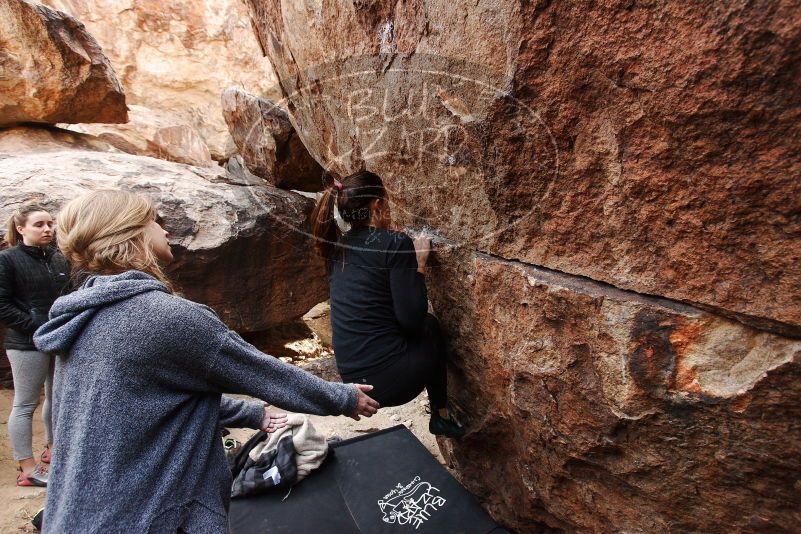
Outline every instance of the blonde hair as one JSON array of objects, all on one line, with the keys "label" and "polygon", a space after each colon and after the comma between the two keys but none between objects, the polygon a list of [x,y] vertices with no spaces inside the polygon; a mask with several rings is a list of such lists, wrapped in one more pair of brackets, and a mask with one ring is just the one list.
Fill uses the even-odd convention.
[{"label": "blonde hair", "polygon": [[4,241],[8,247],[13,247],[22,241],[23,237],[17,230],[18,226],[24,227],[29,215],[36,212],[44,212],[48,213],[48,210],[39,204],[33,203],[27,203],[16,209],[8,219],[6,225],[6,233],[4,237]]},{"label": "blonde hair", "polygon": [[156,212],[151,201],[145,196],[120,190],[100,190],[85,194],[67,203],[57,215],[59,249],[72,266],[74,273],[78,276],[85,274],[117,274],[130,270],[138,270],[153,276],[165,284],[172,293],[173,287],[160,265],[150,245],[149,235],[145,228],[156,218]]}]

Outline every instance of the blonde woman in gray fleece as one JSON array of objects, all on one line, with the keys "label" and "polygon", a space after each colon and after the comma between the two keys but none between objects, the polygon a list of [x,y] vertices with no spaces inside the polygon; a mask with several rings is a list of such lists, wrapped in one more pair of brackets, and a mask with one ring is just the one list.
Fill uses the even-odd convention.
[{"label": "blonde woman in gray fleece", "polygon": [[90,193],[69,203],[58,216],[59,248],[78,272],[88,275],[79,290],[54,302],[49,321],[36,331],[34,342],[41,351],[57,353],[54,389],[56,402],[54,451],[44,518],[44,532],[227,532],[227,512],[231,478],[217,430],[219,424],[269,429],[284,425],[284,417],[268,415],[262,403],[225,400],[221,393],[244,393],[289,410],[324,415],[372,416],[379,407],[366,393],[372,386],[330,383],[263,353],[229,330],[209,308],[174,295],[162,267],[172,259],[166,233],[155,220],[155,209],[145,197],[126,192],[109,190]]}]

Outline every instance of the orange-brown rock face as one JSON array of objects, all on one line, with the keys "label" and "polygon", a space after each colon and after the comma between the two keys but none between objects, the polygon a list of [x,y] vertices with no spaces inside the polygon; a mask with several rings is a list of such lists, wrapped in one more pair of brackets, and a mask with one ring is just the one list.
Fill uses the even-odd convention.
[{"label": "orange-brown rock face", "polygon": [[448,331],[453,350],[450,391],[454,403],[470,430],[464,440],[440,442],[464,483],[507,525],[520,532],[539,532],[540,523],[569,532],[789,532],[801,519],[798,476],[801,471],[801,381],[801,341],[784,338],[668,300],[642,296],[585,279],[473,253],[439,251],[440,262],[428,280],[434,294],[434,305]]},{"label": "orange-brown rock face", "polygon": [[255,94],[264,95],[274,86],[274,79],[268,61],[263,58],[247,17],[247,10],[240,0],[216,0],[212,2],[193,0],[46,0],[45,3],[70,14],[82,21],[102,47],[119,76],[130,103],[178,115],[181,123],[188,123],[199,131],[215,160],[225,160],[234,149],[221,114],[220,95],[225,88],[236,85]]},{"label": "orange-brown rock face", "polygon": [[591,7],[567,3],[480,2],[474,7],[436,0],[400,4],[332,2],[318,13],[299,2],[249,1],[261,43],[273,63],[298,130],[312,153],[343,173],[363,165],[385,176],[396,193],[401,223],[428,223],[447,237],[486,252],[608,282],[619,287],[707,306],[782,330],[801,333],[801,162],[797,142],[801,134],[801,105],[797,88],[801,79],[801,14],[791,1],[746,6],[632,5],[602,2]]},{"label": "orange-brown rock face", "polygon": [[304,191],[320,191],[325,187],[324,170],[309,153],[296,133],[285,111],[268,100],[257,97],[236,88],[230,88],[222,93],[222,107],[223,115],[236,145],[249,171],[278,187]]},{"label": "orange-brown rock face", "polygon": [[799,396],[801,317],[801,103],[797,89],[801,76],[801,14],[790,1],[761,5],[704,5],[481,1],[469,4],[439,1],[354,3],[335,0],[317,8],[297,1],[248,0],[258,36],[279,78],[291,119],[315,159],[341,174],[365,167],[383,176],[393,199],[393,219],[398,227],[429,227],[441,241],[428,289],[454,348],[451,392],[470,432],[460,443],[443,442],[449,460],[500,521],[524,533],[548,526],[569,532],[792,531],[801,519]]},{"label": "orange-brown rock face", "polygon": [[1,0],[0,5],[0,127],[24,122],[45,123],[68,122],[95,122],[118,123],[127,121],[124,92],[111,66],[95,40],[81,23],[74,18],[41,5],[21,0]]}]

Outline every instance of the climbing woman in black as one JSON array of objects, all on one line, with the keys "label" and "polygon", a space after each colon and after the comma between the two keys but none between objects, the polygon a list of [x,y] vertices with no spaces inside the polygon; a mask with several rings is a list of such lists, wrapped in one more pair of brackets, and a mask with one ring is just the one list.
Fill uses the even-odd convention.
[{"label": "climbing woman in black", "polygon": [[[426,387],[431,405],[430,431],[434,434],[458,438],[465,432],[448,412],[447,397],[446,350],[437,318],[427,313],[428,305],[425,278],[430,239],[421,237],[414,241],[404,233],[390,230],[390,208],[382,179],[369,171],[360,171],[336,182],[323,193],[312,214],[312,228],[318,250],[328,264],[333,344],[339,374],[345,382],[373,384],[371,396],[383,406],[397,406],[411,401]],[[335,206],[340,218],[348,228],[344,233],[340,231],[335,218]]]}]

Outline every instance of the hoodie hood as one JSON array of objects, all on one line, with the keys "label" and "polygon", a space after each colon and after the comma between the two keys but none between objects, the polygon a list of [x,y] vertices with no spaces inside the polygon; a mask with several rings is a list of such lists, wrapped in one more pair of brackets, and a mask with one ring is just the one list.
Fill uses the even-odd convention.
[{"label": "hoodie hood", "polygon": [[58,298],[54,303],[49,312],[50,320],[39,328],[33,336],[34,343],[39,350],[45,352],[67,354],[87,324],[99,309],[149,291],[168,291],[165,285],[152,276],[140,271],[135,270],[116,275],[97,275],[88,277],[78,291]]}]

